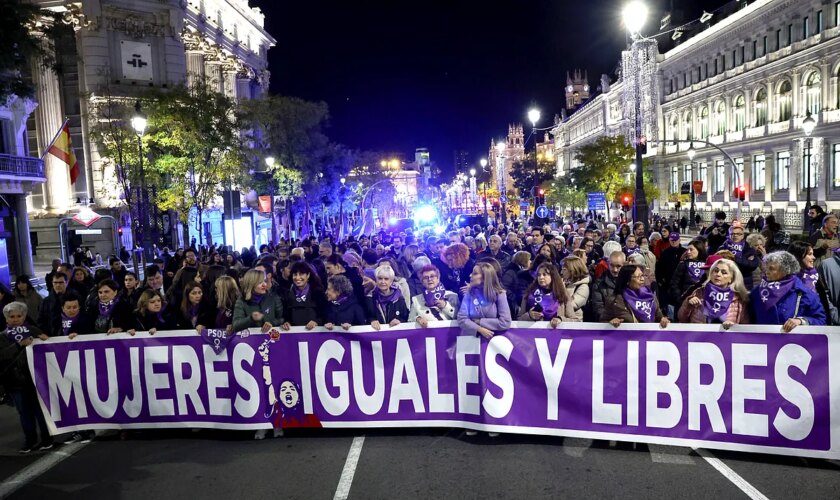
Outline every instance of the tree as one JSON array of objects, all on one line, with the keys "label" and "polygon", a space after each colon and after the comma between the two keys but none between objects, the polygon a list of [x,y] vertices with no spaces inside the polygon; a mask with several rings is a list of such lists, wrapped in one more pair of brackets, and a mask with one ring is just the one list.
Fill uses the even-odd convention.
[{"label": "tree", "polygon": [[538,161],[537,175],[535,183],[534,162],[534,158],[533,151],[525,156],[527,157],[522,161],[513,163],[510,173],[514,187],[522,198],[529,198],[531,192],[531,188],[535,186],[540,185],[554,178],[556,169],[555,164],[546,160],[542,160]]},{"label": "tree", "polygon": [[585,192],[605,192],[607,200],[615,199],[618,188],[626,183],[630,165],[635,158],[635,148],[628,144],[623,136],[610,137],[604,136],[579,148],[576,154],[576,160],[582,165],[568,174],[575,178],[575,184]]},{"label": "tree", "polygon": [[242,180],[245,164],[239,126],[236,120],[237,107],[232,98],[216,91],[205,81],[199,81],[190,86],[179,86],[167,92],[157,92],[150,95],[148,100],[150,134],[148,140],[152,158],[151,167],[166,178],[166,183],[160,191],[158,204],[162,209],[177,209],[185,226],[186,242],[188,238],[190,212],[195,209],[199,231],[203,233],[203,215],[221,193],[224,186],[230,186]]},{"label": "tree", "polygon": [[[34,93],[34,84],[28,76],[30,62],[55,69],[55,58],[51,49],[56,35],[56,31],[61,25],[56,14],[43,10],[37,5],[19,0],[0,0],[0,11],[4,12],[0,19],[0,47],[4,47],[0,54],[0,102],[5,102],[10,95],[16,95],[22,97],[31,97]],[[39,18],[47,18],[41,22],[35,23]]]},{"label": "tree", "polygon": [[546,203],[551,206],[559,206],[562,208],[568,208],[572,210],[584,210],[587,206],[587,192],[580,189],[575,184],[571,182],[571,178],[567,175],[556,179],[546,194]]}]

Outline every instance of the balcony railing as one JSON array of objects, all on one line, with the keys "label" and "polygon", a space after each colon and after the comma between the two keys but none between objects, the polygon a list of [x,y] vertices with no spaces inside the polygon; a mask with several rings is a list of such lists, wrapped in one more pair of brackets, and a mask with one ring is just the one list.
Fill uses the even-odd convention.
[{"label": "balcony railing", "polygon": [[38,158],[17,156],[5,154],[0,154],[0,175],[8,175],[24,177],[44,178],[44,161]]},{"label": "balcony railing", "polygon": [[787,132],[790,128],[790,120],[785,120],[785,121],[774,123],[768,125],[768,134],[774,134]]}]

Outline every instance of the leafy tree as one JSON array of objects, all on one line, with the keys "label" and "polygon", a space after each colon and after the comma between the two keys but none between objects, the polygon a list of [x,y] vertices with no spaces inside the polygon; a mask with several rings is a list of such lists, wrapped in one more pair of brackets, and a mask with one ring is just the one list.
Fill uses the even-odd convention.
[{"label": "leafy tree", "polygon": [[575,184],[571,182],[571,177],[567,175],[562,177],[557,178],[550,188],[546,193],[546,203],[551,206],[559,206],[563,208],[568,208],[572,210],[582,210],[586,209],[588,201],[587,196],[587,192],[580,189]]},{"label": "leafy tree", "polygon": [[150,134],[147,139],[153,156],[152,167],[168,180],[160,191],[158,203],[161,208],[178,210],[188,234],[190,213],[194,209],[200,233],[203,233],[203,214],[215,201],[224,186],[230,186],[242,180],[245,161],[239,127],[235,118],[237,109],[235,102],[229,97],[216,91],[205,81],[199,81],[190,86],[179,86],[167,92],[152,93],[148,102]]},{"label": "leafy tree", "polygon": [[[0,54],[0,102],[4,102],[12,94],[22,97],[32,97],[35,89],[32,81],[28,78],[29,64],[33,62],[55,69],[55,59],[51,47],[54,42],[57,30],[62,26],[55,13],[41,10],[38,5],[18,0],[0,0],[0,10],[3,14],[0,18],[0,47],[4,47]],[[42,22],[36,23],[42,17]]]},{"label": "leafy tree", "polygon": [[514,187],[522,197],[526,198],[530,196],[531,188],[536,185],[540,185],[554,178],[556,166],[553,162],[545,160],[538,161],[537,175],[535,184],[534,161],[533,151],[525,156],[527,157],[522,161],[514,162],[511,168],[510,175],[513,180]]},{"label": "leafy tree", "polygon": [[[646,159],[644,162],[645,167],[646,167],[643,173],[643,187],[645,192],[646,198],[649,201],[659,198],[660,192],[658,185],[654,182],[652,170],[650,168],[650,160]],[[635,195],[635,179],[630,179],[630,182],[626,182],[620,186],[616,191],[614,201],[619,202],[624,195],[629,195],[632,199]]]}]

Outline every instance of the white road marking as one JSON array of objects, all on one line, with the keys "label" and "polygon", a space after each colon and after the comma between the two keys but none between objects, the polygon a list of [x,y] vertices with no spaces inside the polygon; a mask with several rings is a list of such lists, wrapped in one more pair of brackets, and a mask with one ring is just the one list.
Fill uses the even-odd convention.
[{"label": "white road marking", "polygon": [[714,457],[710,451],[704,449],[697,448],[693,449],[699,454],[711,465],[719,472],[749,497],[753,500],[769,500],[768,498],[718,458]]},{"label": "white road marking", "polygon": [[35,462],[14,474],[5,480],[0,485],[0,498],[5,498],[32,481],[78,451],[89,443],[74,443],[67,445],[55,444],[61,448],[54,451],[49,452]]},{"label": "white road marking", "polygon": [[592,445],[593,441],[592,439],[576,438],[565,437],[563,440],[563,450],[566,455],[577,458],[581,458],[584,454]]},{"label": "white road marking", "polygon": [[365,438],[362,436],[358,436],[353,439],[335,494],[333,500],[346,500],[348,497]]},{"label": "white road marking", "polygon": [[652,461],[655,463],[678,464],[683,465],[694,465],[696,461],[690,456],[691,448],[675,446],[671,446],[648,444],[649,449]]}]

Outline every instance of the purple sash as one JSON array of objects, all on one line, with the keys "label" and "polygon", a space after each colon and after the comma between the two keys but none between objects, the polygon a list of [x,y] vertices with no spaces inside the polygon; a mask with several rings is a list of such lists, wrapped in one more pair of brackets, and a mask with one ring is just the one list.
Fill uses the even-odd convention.
[{"label": "purple sash", "polygon": [[119,299],[115,298],[107,303],[98,302],[98,309],[100,316],[106,318],[110,318],[111,315]]},{"label": "purple sash", "polygon": [[214,351],[217,354],[226,349],[231,337],[228,337],[224,329],[209,329],[205,328],[201,330],[201,337]]},{"label": "purple sash", "polygon": [[745,246],[745,242],[736,243],[730,240],[732,239],[728,239],[721,245],[720,249],[728,250],[732,252],[736,257],[740,257],[743,253]]},{"label": "purple sash", "polygon": [[634,291],[628,288],[623,292],[623,297],[627,306],[638,321],[645,323],[651,323],[655,321],[656,313],[656,305],[653,292],[648,287],[641,287],[638,291]]},{"label": "purple sash", "polygon": [[373,297],[376,304],[383,307],[390,303],[394,303],[402,298],[400,290],[396,287],[392,285],[391,289],[392,293],[387,296],[383,295],[381,291],[377,287],[373,292]]},{"label": "purple sash", "polygon": [[297,287],[298,286],[292,285],[295,296],[296,302],[306,302],[308,294],[311,286],[307,283],[302,290]]},{"label": "purple sash", "polygon": [[444,300],[446,288],[442,284],[438,284],[433,290],[424,290],[423,294],[426,307],[436,307],[436,302],[439,300]]},{"label": "purple sash", "polygon": [[626,247],[623,249],[626,256],[626,257],[630,257],[632,255],[641,253],[640,248],[638,247],[628,248],[630,247]]},{"label": "purple sash", "polygon": [[764,278],[759,285],[759,293],[760,299],[756,305],[766,311],[774,308],[779,301],[793,289],[797,278],[792,275],[781,280],[769,282]]},{"label": "purple sash", "polygon": [[538,287],[535,287],[534,291],[527,297],[527,309],[530,310],[538,304],[542,307],[543,319],[546,320],[550,320],[557,316],[559,305],[552,293],[542,290]]},{"label": "purple sash", "polygon": [[11,327],[7,328],[6,332],[10,341],[18,343],[27,338],[31,337],[31,332],[27,326],[20,326],[16,327]]},{"label": "purple sash", "polygon": [[705,262],[695,261],[690,260],[686,262],[687,272],[689,277],[693,283],[698,283],[702,277],[705,271],[703,268]]},{"label": "purple sash", "polygon": [[190,304],[188,307],[188,315],[192,325],[194,328],[197,324],[199,312],[199,305],[195,304]]},{"label": "purple sash", "polygon": [[805,286],[811,290],[816,291],[816,284],[819,278],[818,272],[816,268],[811,268],[802,270],[798,275],[801,280]]},{"label": "purple sash", "polygon": [[339,306],[343,304],[348,301],[349,296],[344,295],[340,295],[336,300],[332,301],[330,301],[333,305]]},{"label": "purple sash", "polygon": [[707,319],[714,320],[724,321],[728,312],[730,306],[734,299],[735,292],[731,288],[725,287],[719,287],[710,282],[704,286],[704,298],[703,303],[704,309]]},{"label": "purple sash", "polygon": [[72,318],[66,315],[62,311],[61,315],[62,325],[62,334],[66,336],[73,332],[71,331],[73,327],[77,325],[79,320],[81,316],[80,314]]}]

